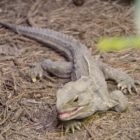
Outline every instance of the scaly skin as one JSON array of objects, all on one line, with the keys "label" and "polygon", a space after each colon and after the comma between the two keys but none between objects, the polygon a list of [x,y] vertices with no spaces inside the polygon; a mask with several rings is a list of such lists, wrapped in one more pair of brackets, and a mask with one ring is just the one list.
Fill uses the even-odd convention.
[{"label": "scaly skin", "polygon": [[[50,60],[45,60],[35,65],[33,78],[37,76],[42,77],[44,69],[45,70],[57,76],[62,78],[66,78],[70,77],[72,81],[65,84],[62,88],[58,90],[56,95],[57,99],[56,105],[58,113],[59,120],[66,122],[65,123],[69,124],[67,131],[72,130],[73,133],[74,129],[79,129],[80,125],[76,125],[75,119],[77,120],[88,117],[98,111],[106,111],[110,109],[121,112],[125,110],[128,106],[128,102],[127,98],[123,95],[123,91],[124,92],[132,93],[133,88],[136,92],[135,81],[124,72],[113,68],[101,62],[94,59],[87,47],[71,37],[55,31],[47,29],[40,29],[9,24],[1,23],[0,24],[11,29],[16,32],[37,40],[47,45],[47,47],[50,47],[59,52],[61,52],[68,61],[69,62],[62,62],[58,61],[54,62]],[[117,82],[119,89],[111,93],[108,92],[106,80],[111,79]]]}]

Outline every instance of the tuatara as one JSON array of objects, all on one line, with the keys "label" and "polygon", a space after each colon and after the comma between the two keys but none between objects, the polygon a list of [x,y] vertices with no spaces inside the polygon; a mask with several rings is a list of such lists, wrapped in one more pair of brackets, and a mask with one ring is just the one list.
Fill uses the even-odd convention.
[{"label": "tuatara", "polygon": [[[64,86],[57,91],[56,96],[57,100],[56,102],[56,106],[58,113],[58,117],[62,122],[66,122],[68,125],[67,130],[72,129],[70,130],[74,131],[74,129],[79,129],[80,125],[79,120],[87,117],[93,114],[98,111],[106,111],[111,109],[116,111],[121,112],[126,110],[128,106],[128,98],[122,93],[127,91],[128,93],[132,94],[132,90],[137,91],[135,84],[135,80],[134,80],[128,75],[124,72],[111,67],[105,64],[98,60],[95,60],[91,53],[86,46],[82,44],[77,40],[70,36],[66,35],[62,33],[47,29],[34,28],[17,25],[9,24],[0,22],[3,26],[11,29],[15,32],[19,33],[43,43],[48,47],[49,47],[60,53],[65,57],[67,61],[54,61],[46,59],[42,62],[35,65],[34,74],[33,72],[32,78],[36,78],[36,76],[42,77],[43,71],[47,71],[59,77],[64,78],[71,78],[70,82],[64,84]],[[118,90],[116,90],[111,93],[108,92],[107,84],[106,80],[109,79],[114,80],[118,85]]]}]

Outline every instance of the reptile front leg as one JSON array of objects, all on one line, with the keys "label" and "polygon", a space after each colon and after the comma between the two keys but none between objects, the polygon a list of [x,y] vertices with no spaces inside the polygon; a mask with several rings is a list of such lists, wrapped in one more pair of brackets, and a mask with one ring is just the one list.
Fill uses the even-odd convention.
[{"label": "reptile front leg", "polygon": [[70,78],[71,72],[72,72],[73,64],[71,62],[59,61],[53,61],[49,59],[45,59],[42,63],[41,61],[41,66],[43,70],[45,70],[50,73],[57,77],[62,78]]},{"label": "reptile front leg", "polygon": [[52,74],[57,77],[62,78],[70,78],[72,69],[73,66],[71,62],[57,61],[53,61],[49,59],[45,59],[44,61],[37,63],[36,63],[32,66],[31,73],[31,79],[34,81],[36,81],[37,76],[38,78],[42,78],[45,74],[47,72]]},{"label": "reptile front leg", "polygon": [[82,125],[80,121],[76,120],[70,120],[68,121],[63,121],[62,124],[61,124],[65,131],[65,133],[70,133],[68,132],[74,133],[76,129],[77,130],[81,130]]},{"label": "reptile front leg", "polygon": [[137,81],[136,81],[129,76],[129,75],[122,71],[111,67],[106,64],[100,62],[99,65],[100,63],[100,67],[104,74],[106,80],[111,79],[109,80],[114,80],[118,85],[118,89],[122,91],[124,93],[129,92],[127,93],[133,94],[133,91],[137,93],[137,89],[136,87]]}]

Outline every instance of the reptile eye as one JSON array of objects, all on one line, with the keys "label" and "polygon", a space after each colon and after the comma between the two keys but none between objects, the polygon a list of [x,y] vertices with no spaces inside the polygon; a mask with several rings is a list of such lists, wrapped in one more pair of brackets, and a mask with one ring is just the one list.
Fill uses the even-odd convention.
[{"label": "reptile eye", "polygon": [[77,102],[79,100],[77,96],[73,101],[73,102]]}]

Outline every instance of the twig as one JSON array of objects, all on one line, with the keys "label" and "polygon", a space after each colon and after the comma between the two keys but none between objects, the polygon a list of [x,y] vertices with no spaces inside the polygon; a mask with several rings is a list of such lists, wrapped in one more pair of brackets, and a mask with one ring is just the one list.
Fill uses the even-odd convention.
[{"label": "twig", "polygon": [[94,137],[91,131],[87,128],[85,124],[83,124],[84,127],[88,133],[92,140],[94,140]]}]

